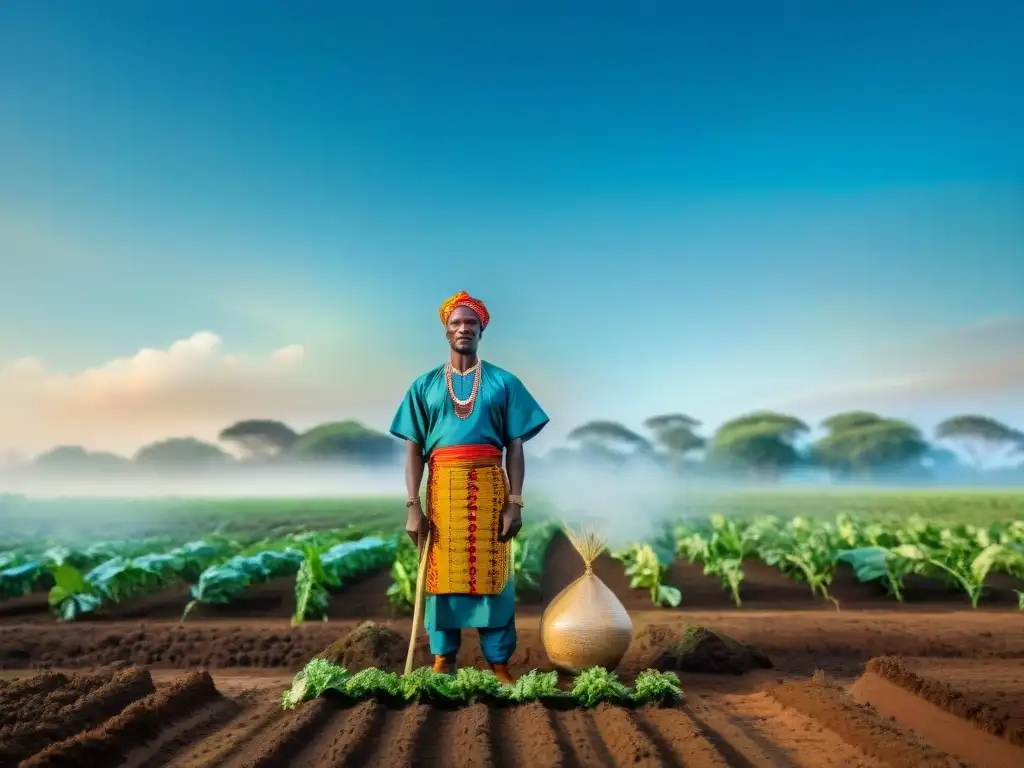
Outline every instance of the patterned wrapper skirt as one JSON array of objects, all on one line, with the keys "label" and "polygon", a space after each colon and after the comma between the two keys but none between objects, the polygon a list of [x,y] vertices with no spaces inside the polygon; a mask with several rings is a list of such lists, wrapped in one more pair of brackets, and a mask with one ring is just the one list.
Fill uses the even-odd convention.
[{"label": "patterned wrapper skirt", "polygon": [[501,526],[501,513],[508,497],[508,481],[501,465],[502,451],[488,444],[436,448],[429,457],[428,510],[431,532],[431,546],[428,556],[426,591],[430,594],[496,595],[502,592],[509,577],[510,543],[497,541]]}]

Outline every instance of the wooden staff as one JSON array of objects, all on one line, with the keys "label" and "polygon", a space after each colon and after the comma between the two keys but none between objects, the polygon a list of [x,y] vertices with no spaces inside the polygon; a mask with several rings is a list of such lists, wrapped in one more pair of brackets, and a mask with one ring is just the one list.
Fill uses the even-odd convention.
[{"label": "wooden staff", "polygon": [[422,619],[425,600],[426,573],[428,560],[428,555],[431,542],[431,532],[429,526],[426,535],[420,534],[418,543],[419,553],[419,562],[418,566],[413,619],[404,673],[408,675],[412,672],[415,652],[415,645],[420,623]]}]

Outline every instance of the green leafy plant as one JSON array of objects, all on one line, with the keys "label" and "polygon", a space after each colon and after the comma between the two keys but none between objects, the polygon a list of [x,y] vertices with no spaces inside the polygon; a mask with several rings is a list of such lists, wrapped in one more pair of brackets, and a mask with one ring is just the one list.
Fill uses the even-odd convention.
[{"label": "green leafy plant", "polygon": [[629,701],[631,697],[628,690],[619,680],[616,674],[601,667],[592,667],[582,671],[575,679],[570,693],[582,707],[592,707],[601,702],[616,702],[621,703]]},{"label": "green leafy plant", "polygon": [[344,691],[344,686],[350,675],[348,671],[325,659],[319,658],[314,658],[307,663],[304,668],[295,675],[291,687],[282,694],[282,708],[291,709],[308,700],[319,697],[329,690]]},{"label": "green leafy plant", "polygon": [[470,667],[464,667],[457,670],[455,676],[455,687],[461,694],[463,701],[474,704],[480,696],[488,696],[496,698],[504,698],[507,694],[508,686],[504,686],[498,679],[493,672]]},{"label": "green leafy plant", "polygon": [[754,551],[754,538],[747,533],[756,531],[746,523],[717,514],[710,517],[706,531],[696,530],[688,526],[680,526],[675,533],[675,552],[693,562],[703,562],[705,575],[718,577],[739,608],[742,604],[740,590],[744,575],[742,568],[743,559]]},{"label": "green leafy plant", "polygon": [[840,551],[837,555],[837,561],[845,562],[853,568],[856,578],[861,582],[881,581],[887,589],[899,602],[903,602],[903,583],[906,576],[918,570],[918,563],[914,560],[901,555],[897,550],[879,546],[870,546]]},{"label": "green leafy plant", "polygon": [[418,549],[407,536],[399,542],[392,567],[392,582],[389,586],[386,593],[388,602],[392,609],[399,613],[406,613],[412,610],[415,599],[416,579],[419,562]]},{"label": "green leafy plant", "polygon": [[675,673],[649,669],[641,672],[635,680],[631,697],[635,704],[639,705],[656,704],[667,704],[676,702],[682,699],[684,695],[678,677]]},{"label": "green leafy plant", "polygon": [[436,672],[431,667],[421,667],[400,678],[400,692],[407,701],[420,701],[429,700],[441,702],[463,702],[465,695],[464,691],[457,683],[455,676]]},{"label": "green leafy plant", "polygon": [[836,555],[838,551],[834,527],[827,523],[815,523],[805,517],[795,517],[783,525],[773,529],[765,529],[757,544],[757,555],[767,564],[778,568],[789,576],[807,582],[813,594],[819,594],[839,608],[839,603],[829,593],[828,588],[832,581]]},{"label": "green leafy plant", "polygon": [[306,557],[300,567],[296,577],[295,594],[296,601],[294,613],[291,620],[292,626],[296,626],[309,618],[318,618],[326,622],[328,616],[329,595],[328,586],[337,586],[337,581],[330,578],[323,566],[320,553],[313,545],[303,545]]},{"label": "green leafy plant", "polygon": [[368,668],[359,672],[346,681],[344,688],[345,695],[356,701],[378,696],[391,699],[401,696],[402,692],[400,676],[396,673],[384,671],[376,668]]},{"label": "green leafy plant", "polygon": [[85,578],[81,571],[67,563],[51,568],[55,583],[49,592],[48,603],[60,621],[72,621],[82,614],[95,612],[102,604],[102,596]]},{"label": "green leafy plant", "polygon": [[530,670],[515,681],[508,692],[507,697],[511,702],[522,703],[561,698],[565,696],[564,692],[559,689],[557,673],[553,671],[544,673],[537,670]]},{"label": "green leafy plant", "polygon": [[988,575],[1003,558],[1012,559],[1015,555],[1002,544],[990,544],[980,551],[972,551],[967,548],[926,549],[917,545],[908,544],[894,548],[895,554],[916,563],[920,571],[943,574],[949,580],[958,585],[969,597],[972,607],[976,608],[983,593],[985,582]]},{"label": "green leafy plant", "polygon": [[636,589],[648,589],[652,603],[657,606],[666,606],[676,607],[681,603],[682,593],[678,588],[663,584],[663,580],[673,559],[674,553],[666,551],[657,551],[649,544],[636,543],[624,550],[616,553],[612,556],[626,566],[626,574],[630,579],[630,587]]}]

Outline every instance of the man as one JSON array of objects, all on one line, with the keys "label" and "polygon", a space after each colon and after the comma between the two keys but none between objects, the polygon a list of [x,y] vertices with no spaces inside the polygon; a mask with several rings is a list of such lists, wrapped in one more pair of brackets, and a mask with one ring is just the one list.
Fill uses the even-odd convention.
[{"label": "man", "polygon": [[[463,628],[478,628],[482,650],[495,675],[503,682],[512,683],[507,664],[516,646],[514,583],[510,565],[510,541],[520,532],[525,468],[523,444],[538,434],[550,420],[517,377],[478,358],[478,345],[491,317],[483,303],[463,291],[445,301],[438,310],[450,349],[449,360],[413,381],[391,425],[390,433],[406,441],[407,532],[416,542],[430,530],[432,540],[427,563],[425,622],[436,672],[454,673]],[[419,495],[425,466],[429,467],[426,516],[422,510]],[[504,448],[505,472],[500,466]]]}]

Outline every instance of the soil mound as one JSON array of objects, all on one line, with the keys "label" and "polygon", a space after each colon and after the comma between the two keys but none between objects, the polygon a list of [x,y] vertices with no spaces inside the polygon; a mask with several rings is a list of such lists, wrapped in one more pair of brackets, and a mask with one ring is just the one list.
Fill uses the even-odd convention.
[{"label": "soil mound", "polygon": [[400,671],[404,664],[408,648],[408,640],[393,630],[370,621],[366,621],[326,648],[319,656],[353,672],[372,667],[392,671]]},{"label": "soil mound", "polygon": [[769,669],[773,667],[771,660],[759,650],[705,627],[690,625],[684,629],[681,639],[664,649],[667,637],[662,628],[656,626],[650,627],[652,638],[645,638],[644,645],[652,645],[659,639],[664,650],[652,661],[656,669],[697,673],[742,674],[755,669]]}]

